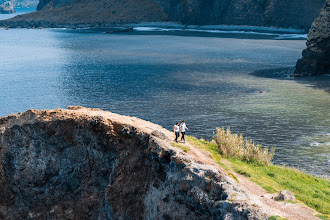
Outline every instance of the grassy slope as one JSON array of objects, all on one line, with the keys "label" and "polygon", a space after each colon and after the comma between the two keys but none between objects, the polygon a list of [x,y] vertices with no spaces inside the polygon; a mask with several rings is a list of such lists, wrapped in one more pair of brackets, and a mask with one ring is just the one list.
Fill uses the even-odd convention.
[{"label": "grassy slope", "polygon": [[210,153],[217,163],[228,171],[232,168],[236,172],[244,175],[252,181],[257,183],[267,191],[271,193],[278,193],[282,190],[290,190],[295,194],[296,198],[304,203],[308,206],[323,214],[321,217],[324,219],[329,219],[330,213],[330,181],[322,178],[315,177],[297,170],[281,166],[273,165],[267,166],[252,164],[235,159],[226,159],[231,163],[231,168],[228,167],[219,160],[224,160],[219,153],[216,144],[208,141],[200,140],[196,138],[187,136],[187,140],[197,147]]}]

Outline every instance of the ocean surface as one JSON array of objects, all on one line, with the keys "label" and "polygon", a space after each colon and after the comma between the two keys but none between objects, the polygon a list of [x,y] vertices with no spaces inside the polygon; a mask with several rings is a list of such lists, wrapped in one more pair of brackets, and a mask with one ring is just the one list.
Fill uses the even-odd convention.
[{"label": "ocean surface", "polygon": [[301,52],[305,47],[305,38],[303,33],[268,32],[252,30],[218,29],[215,33],[213,29],[177,30],[170,28],[137,27],[133,33],[106,34],[103,29],[81,29],[77,30],[61,29],[0,29],[0,116],[21,112],[31,108],[42,109],[65,108],[70,105],[76,105],[99,108],[121,114],[135,116],[161,125],[170,130],[176,121],[186,120],[190,135],[210,140],[214,133],[216,127],[229,127],[234,132],[238,132],[264,146],[276,148],[275,163],[296,167],[316,175],[330,176],[330,75],[293,79],[289,77],[293,70],[296,60],[301,57]]}]

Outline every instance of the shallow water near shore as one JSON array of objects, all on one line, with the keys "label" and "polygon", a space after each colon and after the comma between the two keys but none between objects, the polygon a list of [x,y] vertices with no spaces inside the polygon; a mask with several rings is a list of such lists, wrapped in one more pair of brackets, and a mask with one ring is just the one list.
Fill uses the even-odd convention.
[{"label": "shallow water near shore", "polygon": [[99,108],[117,113],[139,117],[161,125],[170,130],[176,121],[185,119],[189,128],[188,134],[207,139],[211,139],[216,127],[230,127],[233,132],[239,132],[265,146],[276,147],[275,163],[293,166],[317,175],[330,176],[330,96],[329,91],[330,79],[328,75],[295,80],[288,77],[305,46],[305,40],[280,40],[258,37],[232,35],[220,36],[193,33],[188,35],[180,33],[173,34],[144,32],[134,33],[106,34],[100,31],[53,29],[0,29],[0,117],[32,108],[40,109],[65,108],[69,105],[79,105]]}]

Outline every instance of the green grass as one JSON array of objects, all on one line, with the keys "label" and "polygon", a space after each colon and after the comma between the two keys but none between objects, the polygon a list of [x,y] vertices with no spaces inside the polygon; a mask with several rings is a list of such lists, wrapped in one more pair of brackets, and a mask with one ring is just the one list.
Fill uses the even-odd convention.
[{"label": "green grass", "polygon": [[220,162],[221,158],[221,155],[220,155],[216,144],[212,142],[206,141],[202,139],[197,139],[196,137],[190,136],[186,136],[187,141],[198,148],[205,151],[209,152],[215,161]]},{"label": "green grass", "polygon": [[230,172],[228,172],[228,176],[229,174],[238,184],[239,182],[236,176]]},{"label": "green grass", "polygon": [[266,190],[271,193],[278,193],[282,190],[290,190],[295,194],[296,198],[317,211],[324,214],[330,214],[330,181],[325,179],[314,177],[294,169],[284,167],[275,165],[265,166],[243,162],[239,160],[235,159],[228,159],[231,163],[231,165],[235,172],[239,173],[247,177],[261,186]]},{"label": "green grass", "polygon": [[[295,194],[296,198],[310,207],[323,214],[318,217],[322,219],[329,219],[330,209],[330,181],[326,179],[315,177],[297,170],[281,166],[273,165],[266,166],[255,163],[244,162],[238,159],[228,158],[232,169],[237,173],[245,176],[262,187],[270,193],[278,193],[282,190],[290,190]],[[220,162],[221,156],[215,143],[197,139],[194,137],[187,137],[188,141],[200,149],[209,152],[219,165],[224,164]],[[229,171],[230,169],[227,165],[225,170]]]},{"label": "green grass", "polygon": [[324,220],[330,220],[330,215],[322,215],[318,214],[320,215],[316,215],[319,219]]},{"label": "green grass", "polygon": [[171,146],[181,149],[185,152],[187,153],[188,151],[189,149],[190,151],[190,147],[182,144],[176,143],[171,143]]},{"label": "green grass", "polygon": [[218,148],[215,142],[211,142],[203,140],[204,139],[199,139],[195,137],[191,136],[186,136],[187,141],[201,150],[203,150],[209,153],[216,163],[226,170],[227,171],[229,171],[229,167],[223,163],[221,161],[221,156],[219,153]]},{"label": "green grass", "polygon": [[271,220],[289,220],[287,218],[283,218],[279,216],[272,216],[268,219]]}]

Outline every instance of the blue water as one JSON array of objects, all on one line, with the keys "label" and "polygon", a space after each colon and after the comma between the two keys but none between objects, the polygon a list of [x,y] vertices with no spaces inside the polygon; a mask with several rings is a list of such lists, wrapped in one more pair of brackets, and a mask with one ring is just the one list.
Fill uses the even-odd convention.
[{"label": "blue water", "polygon": [[[161,125],[170,129],[176,121],[186,119],[190,134],[200,138],[211,139],[216,127],[230,127],[233,132],[239,132],[265,146],[276,147],[275,163],[293,166],[314,174],[330,176],[330,93],[326,91],[330,88],[330,76],[313,77],[300,80],[293,80],[288,77],[305,46],[305,40],[279,40],[265,36],[256,38],[251,35],[214,35],[194,33],[187,35],[183,33],[167,34],[163,32],[143,32],[122,34],[106,34],[102,31],[92,30],[36,29],[0,29],[0,116],[24,111],[31,108],[42,109],[65,108],[69,105],[79,105],[99,108],[117,113],[139,117]],[[259,89],[266,93],[258,93]]]}]

